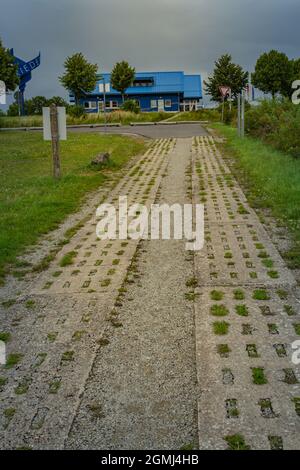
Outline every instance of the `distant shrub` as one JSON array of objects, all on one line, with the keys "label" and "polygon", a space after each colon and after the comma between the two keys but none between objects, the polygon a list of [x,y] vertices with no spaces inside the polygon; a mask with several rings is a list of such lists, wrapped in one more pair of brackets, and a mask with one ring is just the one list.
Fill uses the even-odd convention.
[{"label": "distant shrub", "polygon": [[136,114],[137,114],[140,112],[140,108],[138,102],[135,100],[128,100],[124,102],[121,107],[122,110],[132,112]]},{"label": "distant shrub", "polygon": [[68,106],[67,112],[69,116],[78,118],[83,116],[85,114],[85,110],[83,106],[79,105]]}]

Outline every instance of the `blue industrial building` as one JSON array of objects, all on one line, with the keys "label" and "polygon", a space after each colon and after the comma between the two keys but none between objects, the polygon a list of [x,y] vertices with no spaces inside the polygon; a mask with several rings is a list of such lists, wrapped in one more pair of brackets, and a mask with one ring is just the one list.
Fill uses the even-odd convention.
[{"label": "blue industrial building", "polygon": [[[136,73],[134,81],[125,93],[126,99],[132,99],[137,101],[142,112],[159,111],[170,112],[196,110],[201,106],[202,100],[202,84],[200,75],[186,75],[181,71],[173,71],[169,72],[156,72]],[[82,98],[81,103],[85,108],[86,112],[95,113],[103,110],[104,104],[104,82],[105,84],[105,92],[106,110],[111,111],[118,109],[122,104],[122,98],[121,94],[112,88],[110,82],[110,74],[104,73],[99,78],[96,88],[92,93],[87,94]]]}]

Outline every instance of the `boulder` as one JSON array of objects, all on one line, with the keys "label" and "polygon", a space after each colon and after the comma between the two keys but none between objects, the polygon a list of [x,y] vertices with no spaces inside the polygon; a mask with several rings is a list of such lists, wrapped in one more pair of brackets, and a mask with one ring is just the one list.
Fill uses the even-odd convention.
[{"label": "boulder", "polygon": [[109,162],[110,158],[110,154],[108,153],[104,153],[96,156],[91,162],[92,166],[93,165],[105,164]]}]

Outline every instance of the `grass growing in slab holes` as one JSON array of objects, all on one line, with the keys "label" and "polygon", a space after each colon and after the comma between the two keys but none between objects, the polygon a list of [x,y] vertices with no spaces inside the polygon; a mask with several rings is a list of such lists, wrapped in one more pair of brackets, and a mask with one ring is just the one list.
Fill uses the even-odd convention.
[{"label": "grass growing in slab holes", "polygon": [[284,305],[284,309],[288,316],[292,316],[296,315],[296,313],[294,309],[291,305]]},{"label": "grass growing in slab holes", "polygon": [[13,353],[9,355],[6,361],[5,367],[6,369],[10,369],[17,365],[22,359],[23,357],[23,355],[18,353]]},{"label": "grass growing in slab holes", "polygon": [[255,367],[257,368],[252,368],[252,375],[253,383],[257,385],[263,385],[268,383],[267,378],[266,378],[264,373],[264,369],[259,367]]},{"label": "grass growing in slab holes", "polygon": [[300,323],[297,323],[293,324],[295,332],[297,335],[300,335]]},{"label": "grass growing in slab holes", "polygon": [[218,335],[225,335],[228,333],[229,327],[229,323],[228,323],[224,321],[220,322],[214,322],[213,325],[213,329],[215,334]]},{"label": "grass growing in slab holes", "polygon": [[75,251],[71,251],[71,252],[65,254],[61,260],[59,264],[60,264],[60,267],[65,267],[73,264],[74,263],[74,259],[77,255],[79,253]]},{"label": "grass growing in slab holes", "polygon": [[264,259],[263,258],[262,263],[265,267],[270,269],[273,268],[274,264],[273,260],[269,259]]},{"label": "grass growing in slab holes", "polygon": [[288,297],[288,292],[282,289],[278,289],[276,292],[278,296],[281,300],[286,300]]},{"label": "grass growing in slab holes", "polygon": [[220,356],[225,358],[229,357],[229,355],[231,351],[230,346],[229,348],[228,344],[218,344],[217,347],[217,351]]},{"label": "grass growing in slab holes", "polygon": [[266,208],[271,209],[273,216],[282,221],[290,230],[292,234],[294,245],[291,250],[287,251],[284,256],[290,268],[300,268],[300,232],[299,228],[300,214],[300,195],[299,191],[300,179],[300,162],[298,158],[293,158],[286,153],[274,150],[270,144],[264,143],[261,140],[248,137],[244,139],[239,139],[236,134],[236,129],[224,125],[214,124],[218,131],[227,138],[226,142],[223,146],[225,157],[229,164],[234,174],[243,185],[254,208]]},{"label": "grass growing in slab holes", "polygon": [[3,341],[5,343],[9,341],[11,337],[11,334],[8,332],[6,332],[0,331],[0,341]]},{"label": "grass growing in slab holes", "polygon": [[273,279],[277,279],[279,278],[279,274],[278,271],[272,270],[273,271],[268,271],[267,273],[270,278]]},{"label": "grass growing in slab holes", "polygon": [[224,293],[220,291],[214,290],[210,293],[211,300],[216,301],[221,301],[223,299],[224,295]]},{"label": "grass growing in slab holes", "polygon": [[236,450],[234,451],[241,450],[250,450],[250,446],[247,445],[243,436],[239,434],[235,434],[233,435],[229,435],[225,437],[224,438],[228,445],[228,450]]},{"label": "grass growing in slab holes", "polygon": [[5,308],[9,308],[15,304],[16,302],[16,300],[14,299],[10,299],[6,301],[4,301],[2,302],[2,306]]},{"label": "grass growing in slab holes", "polygon": [[245,295],[243,291],[240,289],[236,289],[234,292],[234,299],[237,300],[243,300],[245,299]]},{"label": "grass growing in slab holes", "polygon": [[253,292],[253,299],[263,301],[270,300],[270,297],[266,290],[262,289],[258,289]]},{"label": "grass growing in slab holes", "polygon": [[198,280],[194,277],[186,281],[186,287],[195,288],[198,286]]},{"label": "grass growing in slab holes", "polygon": [[244,317],[249,315],[249,312],[247,306],[243,304],[244,305],[236,305],[235,308],[237,314],[241,316],[245,316]]},{"label": "grass growing in slab holes", "polygon": [[225,316],[229,314],[229,311],[227,307],[223,305],[220,305],[216,304],[212,306],[211,305],[210,312],[213,316]]}]

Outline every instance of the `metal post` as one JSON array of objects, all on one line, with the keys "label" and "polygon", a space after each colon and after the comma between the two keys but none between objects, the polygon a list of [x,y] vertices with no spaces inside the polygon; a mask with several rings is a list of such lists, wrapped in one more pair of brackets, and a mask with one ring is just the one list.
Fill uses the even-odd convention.
[{"label": "metal post", "polygon": [[241,113],[241,137],[243,138],[245,134],[245,92],[246,91],[242,90],[242,96]]},{"label": "metal post", "polygon": [[241,94],[239,93],[237,98],[238,104],[238,111],[237,122],[237,126],[238,136],[241,137]]},{"label": "metal post", "polygon": [[59,149],[59,138],[58,119],[58,115],[57,108],[55,104],[50,105],[50,118],[51,130],[52,144],[53,166],[53,175],[56,179],[60,178],[61,174],[60,162]]},{"label": "metal post", "polygon": [[224,122],[224,104],[225,98],[223,95],[222,109],[222,122]]},{"label": "metal post", "polygon": [[105,134],[107,130],[107,123],[106,106],[106,87],[105,80],[103,77],[103,91],[104,107],[104,112],[105,128]]}]

